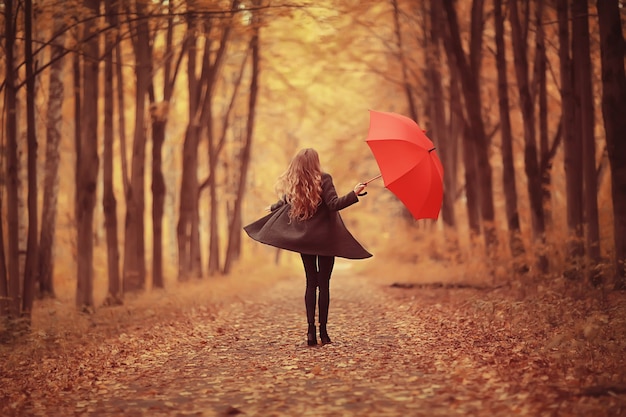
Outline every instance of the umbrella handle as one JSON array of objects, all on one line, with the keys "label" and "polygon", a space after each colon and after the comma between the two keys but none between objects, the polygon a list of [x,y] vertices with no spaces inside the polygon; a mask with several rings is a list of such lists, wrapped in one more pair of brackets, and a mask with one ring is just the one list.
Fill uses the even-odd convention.
[{"label": "umbrella handle", "polygon": [[362,183],[362,184],[366,185],[373,181],[374,180],[375,180],[382,177],[382,174],[381,174],[377,175],[377,176],[370,179]]}]

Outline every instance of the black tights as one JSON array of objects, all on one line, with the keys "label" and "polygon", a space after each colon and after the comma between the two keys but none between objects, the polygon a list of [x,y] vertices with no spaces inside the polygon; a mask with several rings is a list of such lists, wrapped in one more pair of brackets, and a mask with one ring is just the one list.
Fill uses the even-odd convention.
[{"label": "black tights", "polygon": [[305,307],[306,305],[307,320],[309,325],[315,325],[315,309],[317,288],[319,287],[319,322],[322,326],[327,324],[330,297],[329,288],[329,284],[335,260],[334,256],[322,256],[301,254],[306,276]]}]

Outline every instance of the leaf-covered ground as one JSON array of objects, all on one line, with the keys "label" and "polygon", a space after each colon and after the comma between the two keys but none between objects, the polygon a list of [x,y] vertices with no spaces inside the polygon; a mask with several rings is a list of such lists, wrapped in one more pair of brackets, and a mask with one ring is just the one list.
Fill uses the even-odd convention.
[{"label": "leaf-covered ground", "polygon": [[[506,288],[492,290],[464,288],[392,288],[388,283],[339,269],[332,278],[329,329],[333,344],[311,348],[306,346],[303,298],[303,278],[295,276],[233,295],[172,300],[176,293],[164,293],[150,309],[129,298],[124,306],[98,310],[95,314],[77,319],[75,328],[66,332],[37,330],[29,337],[0,346],[0,415],[5,416],[192,416],[291,416],[310,415],[333,416],[615,416],[626,415],[626,298],[623,293],[590,294],[573,297],[555,288],[541,288],[532,295]],[[40,307],[44,314],[55,315],[54,303]]]}]

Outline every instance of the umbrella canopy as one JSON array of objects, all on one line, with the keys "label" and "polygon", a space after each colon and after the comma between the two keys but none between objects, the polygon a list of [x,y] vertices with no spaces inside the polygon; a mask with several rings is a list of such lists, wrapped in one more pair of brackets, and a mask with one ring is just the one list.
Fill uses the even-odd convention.
[{"label": "umbrella canopy", "polygon": [[425,134],[415,121],[405,116],[388,112],[381,112],[370,110],[370,123],[368,135],[366,140],[378,164],[385,186],[399,198],[416,220],[426,218],[437,219],[441,208],[443,193],[443,167],[436,153],[434,144]]}]

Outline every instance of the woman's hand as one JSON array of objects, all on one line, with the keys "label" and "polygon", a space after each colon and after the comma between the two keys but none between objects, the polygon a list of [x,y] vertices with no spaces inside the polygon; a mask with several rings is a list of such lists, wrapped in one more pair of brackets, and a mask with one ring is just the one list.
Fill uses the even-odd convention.
[{"label": "woman's hand", "polygon": [[354,187],[354,192],[357,196],[363,192],[367,186],[367,184],[359,183]]}]

